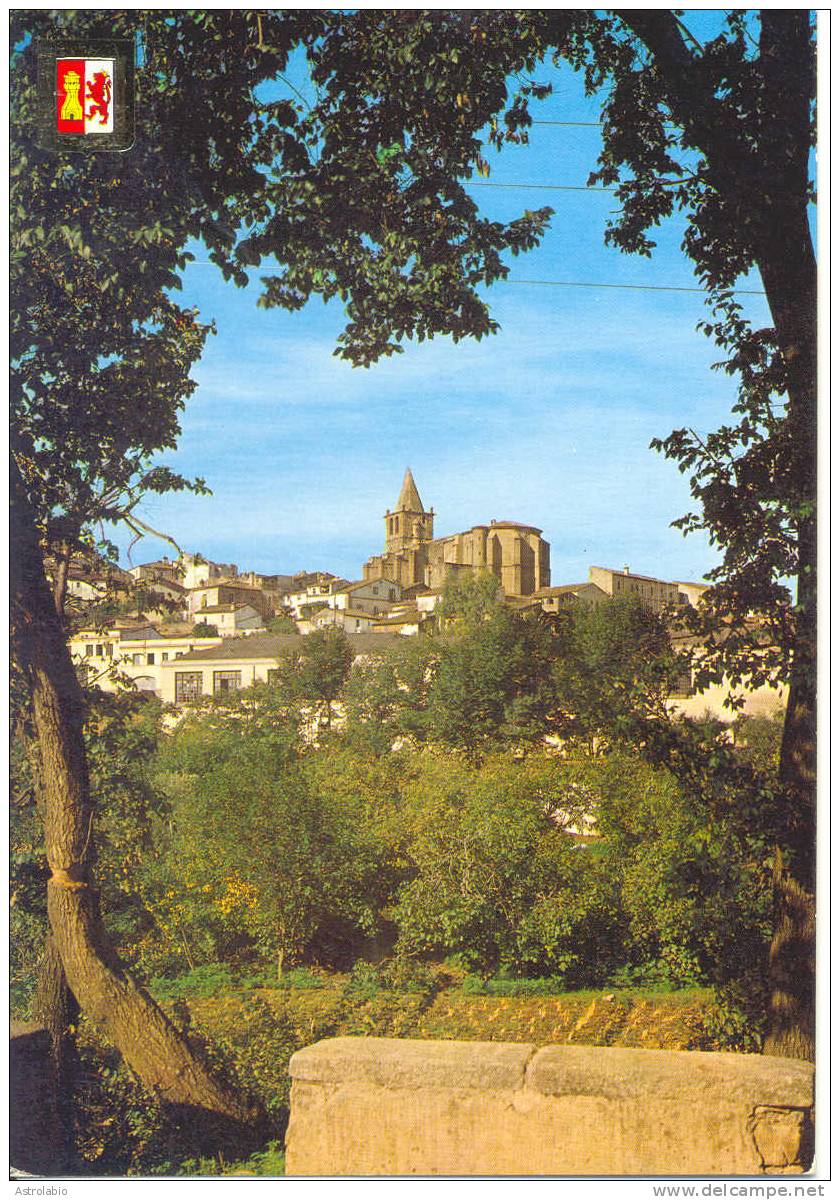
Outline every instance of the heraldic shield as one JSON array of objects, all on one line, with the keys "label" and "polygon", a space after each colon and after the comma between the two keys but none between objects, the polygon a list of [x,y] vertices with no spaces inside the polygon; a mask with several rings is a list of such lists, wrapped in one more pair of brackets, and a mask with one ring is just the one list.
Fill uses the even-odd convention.
[{"label": "heraldic shield", "polygon": [[39,76],[39,142],[43,147],[62,151],[129,150],[134,141],[134,46],[128,41],[73,43],[56,43],[41,41],[38,46]]}]

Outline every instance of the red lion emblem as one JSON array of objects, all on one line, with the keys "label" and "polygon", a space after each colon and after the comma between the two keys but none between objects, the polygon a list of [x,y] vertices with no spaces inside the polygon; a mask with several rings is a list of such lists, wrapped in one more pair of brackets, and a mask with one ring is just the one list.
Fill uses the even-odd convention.
[{"label": "red lion emblem", "polygon": [[90,107],[87,113],[87,118],[91,119],[98,114],[100,118],[99,124],[108,124],[109,110],[111,99],[111,81],[109,75],[105,72],[96,72],[92,80],[87,83],[87,90],[86,101],[90,102]]}]

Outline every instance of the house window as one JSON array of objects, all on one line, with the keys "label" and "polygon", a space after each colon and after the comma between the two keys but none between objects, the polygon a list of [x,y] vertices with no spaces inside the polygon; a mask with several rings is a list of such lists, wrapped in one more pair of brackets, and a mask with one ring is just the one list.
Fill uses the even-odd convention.
[{"label": "house window", "polygon": [[112,643],[108,643],[106,646],[106,654],[108,658],[113,658],[113,654],[114,648]]},{"label": "house window", "polygon": [[389,588],[389,600],[394,601],[396,597],[396,593],[394,588]]},{"label": "house window", "polygon": [[214,671],[213,675],[214,687],[214,694],[218,695],[233,690],[239,689],[241,685],[241,671],[235,670],[225,670],[223,671]]},{"label": "house window", "polygon": [[99,658],[103,656],[103,644],[96,644],[96,654]]},{"label": "house window", "polygon": [[142,665],[143,655],[140,653],[134,653],[132,656],[132,661],[133,665]]},{"label": "house window", "polygon": [[146,656],[146,665],[154,665],[155,659],[154,653],[148,653]]},{"label": "house window", "polygon": [[175,695],[176,703],[182,703],[196,699],[202,694],[202,672],[175,672]]},{"label": "house window", "polygon": [[267,683],[271,686],[275,686],[279,683],[280,677],[280,672],[279,668],[269,668],[267,671]]},{"label": "house window", "polygon": [[94,653],[94,648],[93,644],[89,644],[85,646],[85,657],[92,657]]},{"label": "house window", "polygon": [[160,661],[165,662],[169,661],[169,652],[162,652],[162,657]]}]

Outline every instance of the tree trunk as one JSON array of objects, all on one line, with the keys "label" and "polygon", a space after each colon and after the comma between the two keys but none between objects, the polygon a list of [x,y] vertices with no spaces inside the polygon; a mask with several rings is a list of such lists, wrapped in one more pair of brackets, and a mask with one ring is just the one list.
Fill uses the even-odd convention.
[{"label": "tree trunk", "polygon": [[14,646],[29,683],[34,726],[40,751],[47,860],[52,874],[48,887],[48,912],[51,931],[69,986],[82,1009],[118,1049],[142,1083],[176,1114],[188,1118],[221,1140],[238,1136],[244,1142],[257,1124],[258,1110],[232,1089],[215,1080],[205,1064],[145,992],[125,973],[104,931],[89,862],[93,817],[83,736],[82,697],[52,595],[46,581],[36,527],[17,467],[12,461],[12,614]]},{"label": "tree trunk", "polygon": [[55,566],[53,580],[53,597],[58,614],[63,617],[66,598],[70,563],[72,555],[72,545],[66,541],[62,541],[57,549],[55,557]]},{"label": "tree trunk", "polygon": [[777,853],[774,866],[775,920],[770,956],[771,999],[766,1053],[813,1059],[815,1053],[816,877],[817,595],[817,429],[816,266],[804,211],[781,213],[774,244],[760,259],[759,265],[781,350],[787,365],[789,442],[794,449],[784,490],[792,512],[798,510],[796,623],[789,693],[780,757],[780,779],[786,799],[785,846]]},{"label": "tree trunk", "polygon": [[814,1050],[816,775],[817,514],[816,265],[807,216],[808,161],[814,66],[808,10],[761,10],[760,54],[756,63],[763,83],[761,144],[749,146],[714,90],[713,78],[687,48],[672,12],[624,10],[620,16],[648,47],[667,92],[672,110],[708,163],[712,181],[742,215],[743,233],[760,271],[787,375],[789,452],[785,478],[776,479],[781,498],[796,514],[798,555],[796,629],[780,769],[788,810],[786,846],[777,851],[774,872],[776,925],[770,954],[771,1010],[766,1052],[811,1058]]},{"label": "tree trunk", "polygon": [[46,1031],[49,1041],[49,1077],[46,1082],[51,1092],[50,1109],[56,1114],[59,1124],[57,1134],[60,1144],[55,1148],[57,1163],[61,1169],[72,1172],[76,1166],[74,1116],[73,1103],[79,1065],[74,1030],[79,1014],[78,1003],[68,987],[61,960],[52,935],[48,933],[45,943],[45,952],[40,966],[33,1007],[33,1017]]},{"label": "tree trunk", "polygon": [[[78,1063],[75,1029],[79,1014],[79,1007],[67,984],[61,960],[48,926],[42,958],[39,966],[32,1015],[47,1033],[49,1078],[45,1082],[50,1091],[49,1108],[58,1121],[56,1159],[63,1169],[70,1171],[75,1167],[75,1135],[73,1105]],[[34,798],[42,823],[44,818],[44,790],[40,751],[30,722],[21,721],[17,733],[25,742]]]}]

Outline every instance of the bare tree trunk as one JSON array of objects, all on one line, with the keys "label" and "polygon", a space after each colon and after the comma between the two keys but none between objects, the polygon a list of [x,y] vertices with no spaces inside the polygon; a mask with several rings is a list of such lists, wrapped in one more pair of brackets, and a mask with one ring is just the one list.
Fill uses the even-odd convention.
[{"label": "bare tree trunk", "polygon": [[237,1130],[244,1141],[258,1123],[259,1111],[236,1091],[219,1082],[159,1008],[123,969],[104,931],[89,862],[93,820],[83,733],[82,697],[46,577],[34,520],[17,467],[12,461],[12,614],[14,646],[29,683],[34,727],[40,752],[46,849],[51,878],[48,884],[48,912],[53,939],[69,985],[81,1008],[119,1050],[140,1081],[166,1105],[207,1128],[215,1128],[221,1141]]}]

